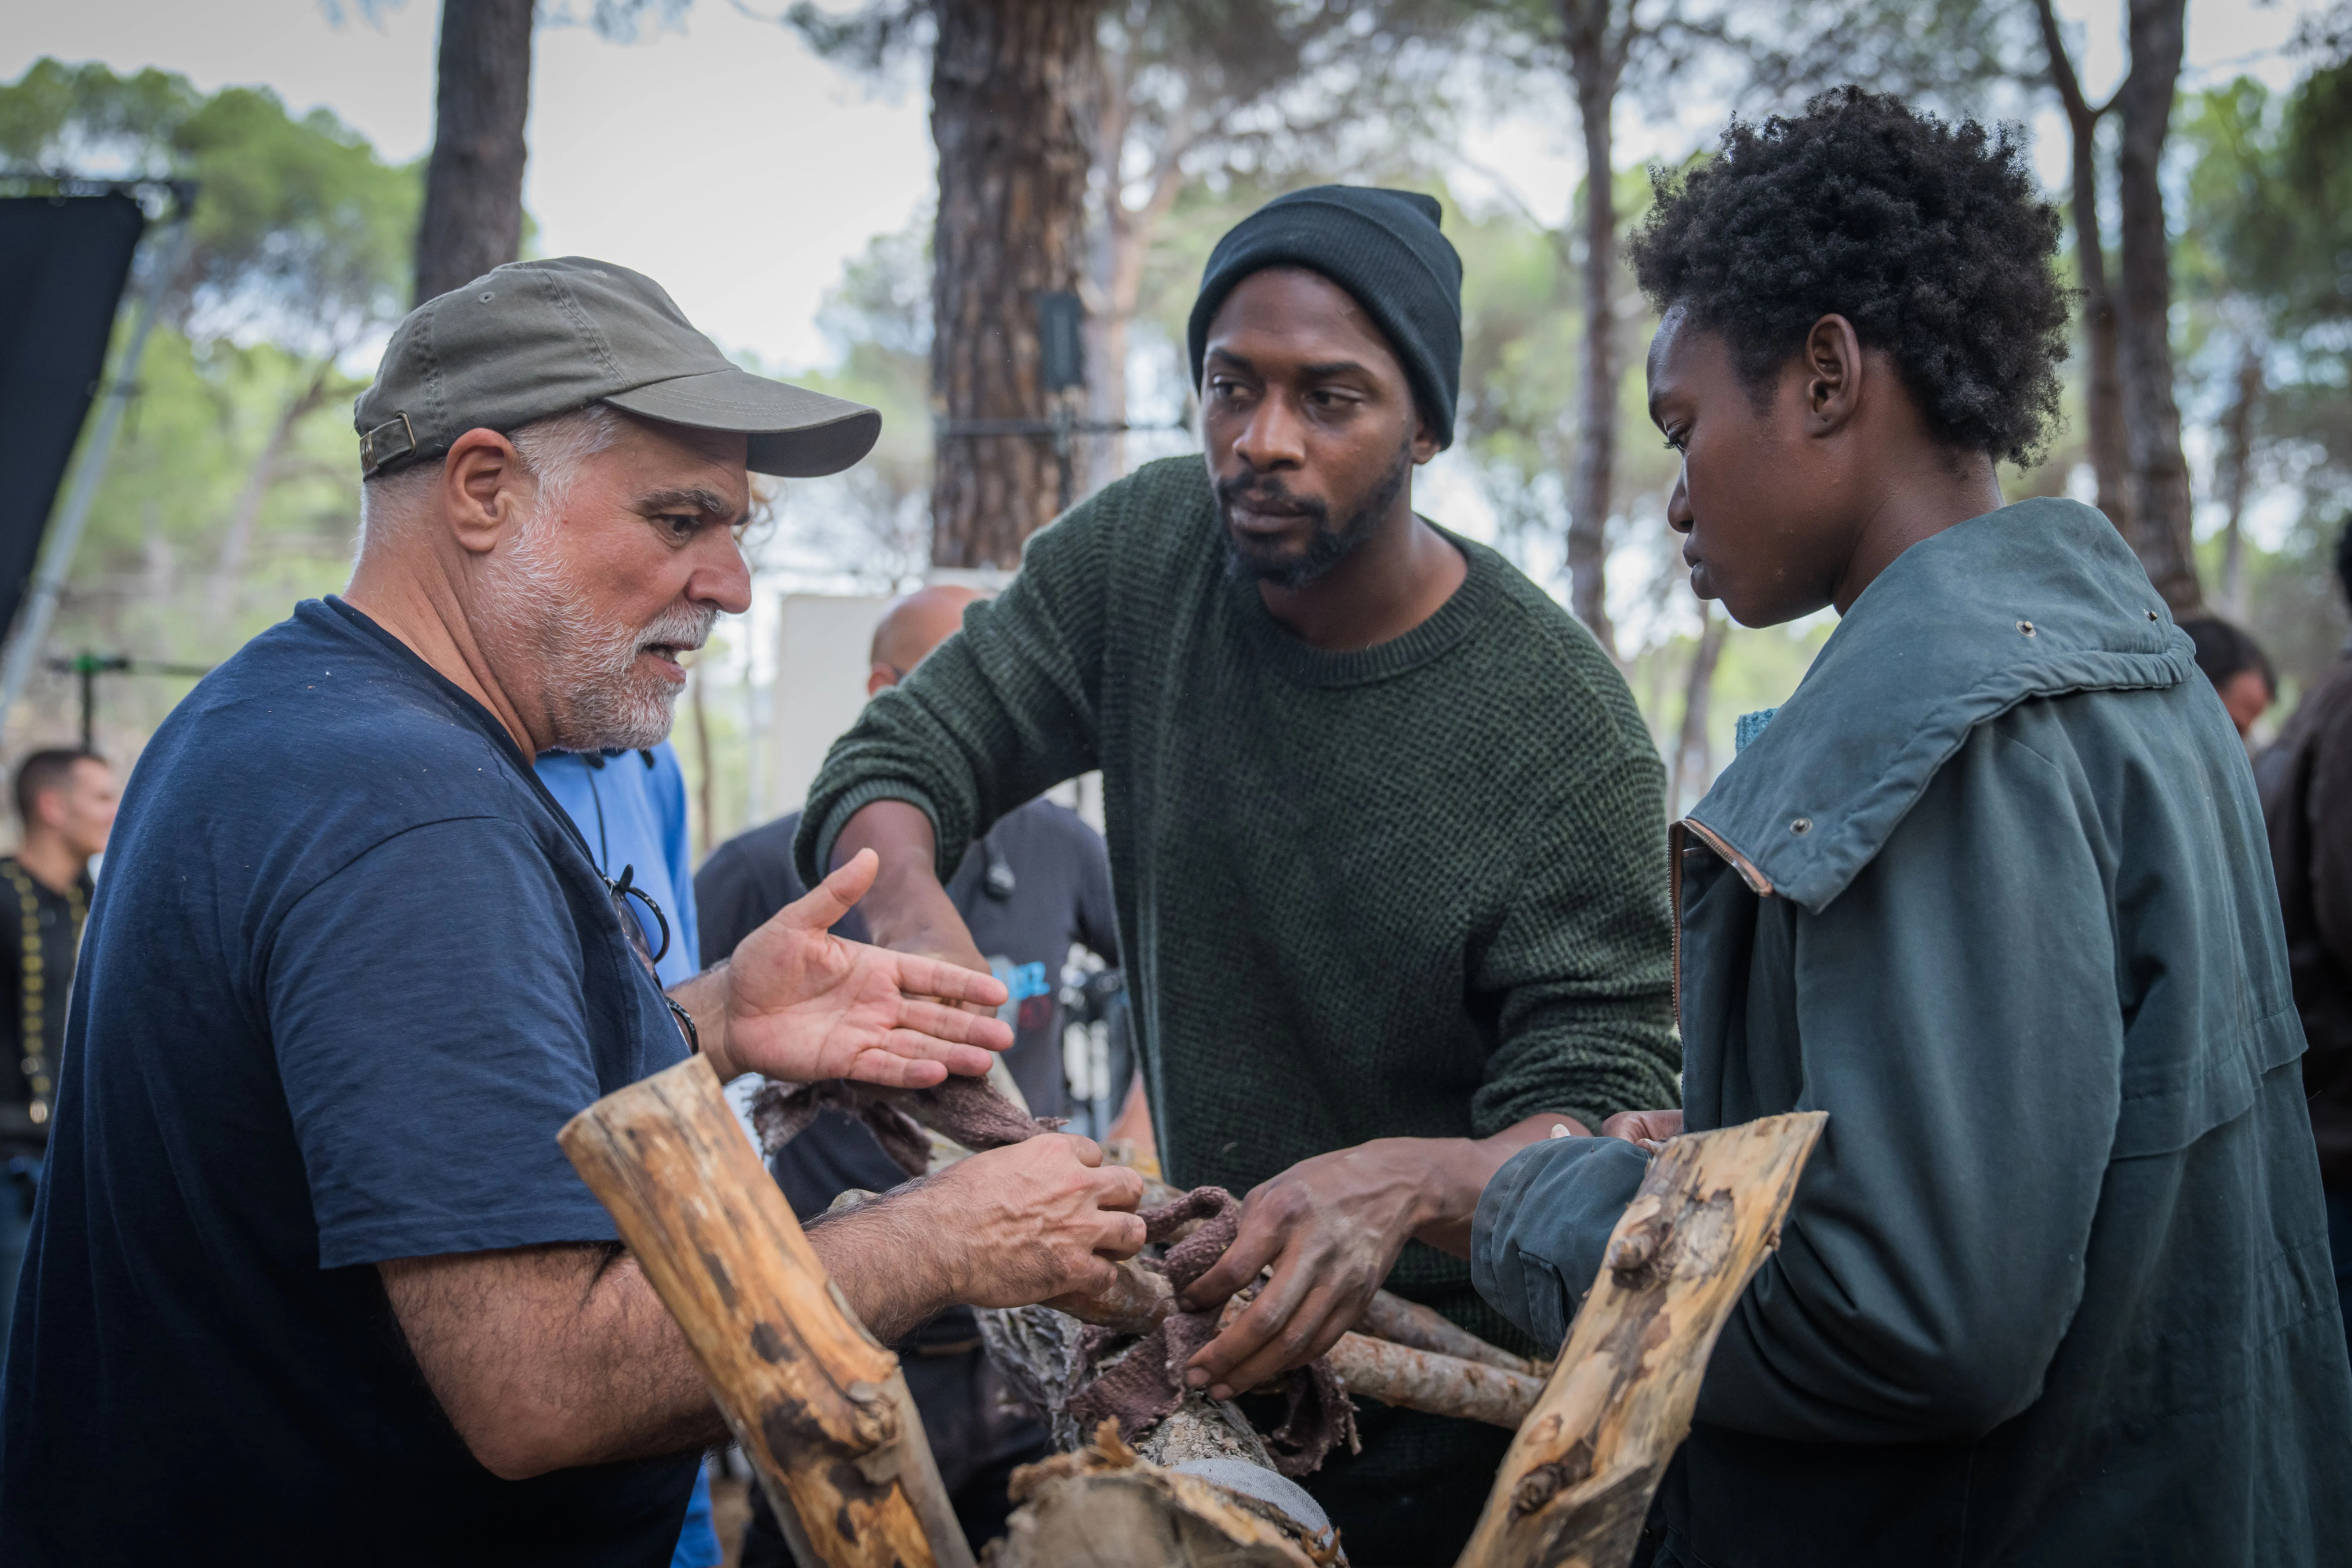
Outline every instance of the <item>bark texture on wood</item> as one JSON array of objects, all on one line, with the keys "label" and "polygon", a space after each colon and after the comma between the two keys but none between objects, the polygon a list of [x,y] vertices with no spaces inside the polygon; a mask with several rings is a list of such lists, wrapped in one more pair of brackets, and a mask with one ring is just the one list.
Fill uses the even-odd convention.
[{"label": "bark texture on wood", "polygon": [[1545,1568],[1555,1563],[1618,1568],[1629,1560],[1657,1482],[1686,1433],[1706,1363],[1723,1322],[1773,1245],[1803,1166],[1828,1117],[1805,1111],[1675,1139],[1654,1157],[1636,1196],[1614,1229],[1600,1272],[1538,1403],[1511,1446],[1459,1568]]},{"label": "bark texture on wood", "polygon": [[452,289],[519,256],[522,226],[521,190],[527,154],[524,135],[528,114],[531,63],[533,0],[445,0],[438,51],[436,136],[426,172],[425,195],[415,249],[416,298],[419,302]]},{"label": "bark texture on wood", "polygon": [[2221,498],[2226,509],[2221,591],[2223,608],[2231,618],[2242,621],[2247,614],[2243,563],[2243,512],[2250,487],[2253,459],[2255,411],[2266,386],[2261,340],[2250,334],[2242,348],[2233,397],[2221,422],[2224,443],[2220,477]]},{"label": "bark texture on wood", "polygon": [[730,1111],[708,1061],[698,1056],[595,1102],[563,1128],[559,1140],[585,1183],[612,1213],[620,1233],[685,1334],[727,1419],[804,1563],[836,1568],[970,1568],[972,1557],[957,1524],[895,1355],[874,1341],[850,1312]]},{"label": "bark texture on wood", "polygon": [[1007,1535],[988,1552],[988,1568],[1323,1568],[1344,1560],[1332,1535],[1312,1531],[1275,1505],[1203,1479],[1151,1464],[1119,1440],[1115,1423],[1107,1423],[1092,1445],[1014,1472],[1011,1496],[1020,1506],[1008,1522]]},{"label": "bark texture on wood", "polygon": [[2130,0],[2127,25],[2132,67],[2117,96],[2122,121],[2118,153],[2119,226],[2118,360],[2129,474],[2127,502],[2133,543],[2154,584],[2178,618],[2202,612],[2202,596],[2193,553],[2190,478],[2182,447],[2169,331],[2169,257],[2159,170],[2182,59],[2184,0]]},{"label": "bark texture on wood", "polygon": [[2069,123],[2071,142],[2071,216],[2075,232],[2085,352],[2084,380],[2086,447],[2095,479],[2096,504],[2129,542],[2134,537],[2128,510],[2128,459],[2123,415],[2116,310],[2107,272],[2098,196],[2097,127],[2116,100],[2094,108],[2085,98],[2065,46],[2052,0],[2035,0],[2050,76]]},{"label": "bark texture on wood", "polygon": [[1435,1310],[1381,1289],[1375,1294],[1357,1325],[1358,1331],[1371,1338],[1496,1367],[1538,1379],[1549,1373],[1549,1363],[1538,1364],[1502,1350],[1457,1325]]},{"label": "bark texture on wood", "polygon": [[1481,1363],[1350,1332],[1343,1334],[1328,1357],[1350,1396],[1368,1397],[1392,1405],[1517,1429],[1533,1407],[1543,1386],[1538,1377]]},{"label": "bark texture on wood", "polygon": [[[939,0],[933,64],[933,133],[938,154],[939,206],[934,238],[933,411],[950,422],[1049,419],[1054,410],[1042,377],[1037,296],[1041,291],[1078,289],[1087,259],[1086,211],[1092,93],[1097,83],[1097,0]],[[938,441],[932,501],[934,565],[950,568],[1017,568],[1023,542],[1055,513],[1059,472],[1049,437],[1016,435],[947,435]]]},{"label": "bark texture on wood", "polygon": [[1615,304],[1617,256],[1612,117],[1615,94],[1622,79],[1630,19],[1615,23],[1615,0],[1560,0],[1571,82],[1579,106],[1585,154],[1584,187],[1579,210],[1583,245],[1581,277],[1585,320],[1579,375],[1577,447],[1570,478],[1566,557],[1570,577],[1570,607],[1614,660],[1617,652],[1606,602],[1607,522],[1610,515],[1618,432],[1618,365]]}]

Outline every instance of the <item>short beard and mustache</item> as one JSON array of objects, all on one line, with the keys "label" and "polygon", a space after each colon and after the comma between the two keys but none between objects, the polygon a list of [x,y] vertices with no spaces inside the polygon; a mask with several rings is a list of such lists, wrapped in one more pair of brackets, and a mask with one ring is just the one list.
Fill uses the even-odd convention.
[{"label": "short beard and mustache", "polygon": [[[1410,442],[1399,448],[1393,462],[1363,500],[1336,528],[1330,522],[1328,504],[1320,499],[1292,496],[1277,476],[1244,473],[1215,480],[1214,492],[1225,530],[1227,575],[1237,581],[1255,581],[1295,592],[1320,580],[1374,532],[1409,482],[1412,464]],[[1312,521],[1312,529],[1305,550],[1295,556],[1278,554],[1233,526],[1234,508],[1245,500],[1267,511],[1294,511]]]},{"label": "short beard and mustache", "polygon": [[718,613],[716,606],[673,604],[646,626],[635,626],[597,618],[553,547],[553,520],[533,520],[502,565],[485,575],[480,584],[483,642],[513,650],[514,661],[534,668],[553,733],[550,749],[573,752],[647,749],[667,739],[680,687],[637,667],[641,651],[658,646],[682,652],[703,645]]}]

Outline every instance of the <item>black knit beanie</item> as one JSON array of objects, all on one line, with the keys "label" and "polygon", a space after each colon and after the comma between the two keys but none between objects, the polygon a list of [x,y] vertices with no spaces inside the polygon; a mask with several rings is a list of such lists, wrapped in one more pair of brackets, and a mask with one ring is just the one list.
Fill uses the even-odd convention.
[{"label": "black knit beanie", "polygon": [[1382,330],[1409,376],[1422,416],[1444,447],[1452,443],[1462,353],[1460,258],[1440,230],[1442,210],[1437,201],[1422,194],[1370,187],[1324,185],[1291,193],[1268,203],[1226,233],[1211,254],[1189,322],[1188,339],[1193,384],[1201,384],[1209,324],[1229,292],[1246,277],[1270,268],[1293,265],[1318,272],[1349,293]]}]

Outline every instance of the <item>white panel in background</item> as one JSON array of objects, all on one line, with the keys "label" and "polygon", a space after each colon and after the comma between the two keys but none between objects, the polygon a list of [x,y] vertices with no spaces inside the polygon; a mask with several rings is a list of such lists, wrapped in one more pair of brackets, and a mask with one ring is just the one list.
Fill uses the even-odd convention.
[{"label": "white panel in background", "polygon": [[781,600],[774,690],[774,770],[770,795],[778,814],[799,809],[833,742],[854,724],[866,700],[866,687],[873,631],[891,600],[887,596],[789,594]]}]

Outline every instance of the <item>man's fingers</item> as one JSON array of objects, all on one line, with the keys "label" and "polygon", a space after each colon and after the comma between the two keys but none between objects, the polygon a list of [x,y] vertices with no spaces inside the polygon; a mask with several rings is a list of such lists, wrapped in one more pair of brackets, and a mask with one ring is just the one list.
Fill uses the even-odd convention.
[{"label": "man's fingers", "polygon": [[1318,1286],[1310,1289],[1294,1310],[1259,1316],[1266,1292],[1192,1359],[1185,1376],[1189,1385],[1208,1387],[1213,1397],[1223,1398],[1246,1392],[1327,1351],[1347,1326],[1332,1322],[1338,1292]]},{"label": "man's fingers", "polygon": [[1141,1219],[1131,1213],[1106,1210],[1100,1237],[1094,1249],[1097,1254],[1123,1259],[1134,1256],[1147,1242],[1147,1230]]},{"label": "man's fingers", "polygon": [[[1272,1277],[1259,1288],[1256,1295],[1222,1332],[1188,1363],[1187,1381],[1193,1386],[1231,1384],[1233,1372],[1284,1334],[1312,1288],[1308,1269],[1297,1266],[1296,1257],[1286,1257],[1274,1268]],[[1233,1386],[1246,1388],[1250,1384],[1234,1383]]]},{"label": "man's fingers", "polygon": [[887,1050],[868,1048],[860,1052],[841,1077],[885,1087],[916,1089],[933,1087],[945,1080],[950,1068],[940,1061],[896,1054]]},{"label": "man's fingers", "polygon": [[1654,1143],[1679,1135],[1682,1130],[1682,1113],[1678,1110],[1619,1111],[1602,1122],[1601,1136],[1642,1143]]},{"label": "man's fingers", "polygon": [[881,1049],[912,1063],[937,1063],[948,1072],[967,1077],[984,1077],[994,1058],[987,1050],[978,1047],[946,1042],[917,1031],[899,1029],[888,1032],[882,1037]]},{"label": "man's fingers", "polygon": [[1079,1263],[1069,1274],[1066,1288],[1050,1293],[1055,1296],[1068,1294],[1097,1294],[1109,1289],[1118,1279],[1116,1265],[1107,1258],[1093,1256]]},{"label": "man's fingers", "polygon": [[[1140,1173],[1128,1167],[1112,1165],[1099,1167],[1097,1205],[1104,1208],[1132,1211],[1139,1205],[1145,1192],[1145,1183]],[[1095,1165],[1096,1161],[1087,1161],[1081,1156],[1083,1163]]]},{"label": "man's fingers", "polygon": [[896,953],[898,989],[910,995],[934,996],[951,1003],[971,1003],[992,1009],[1003,1005],[1009,994],[1004,985],[991,973],[915,954]]},{"label": "man's fingers", "polygon": [[1221,1302],[1251,1281],[1279,1254],[1282,1237],[1272,1226],[1252,1227],[1245,1214],[1244,1223],[1232,1247],[1179,1298],[1191,1310]]},{"label": "man's fingers", "polygon": [[[976,1014],[926,1000],[908,999],[900,1004],[896,1032],[910,1032],[950,1044],[972,1046],[987,1051],[999,1051],[1010,1047],[1014,1037],[1012,1027],[992,1015]],[[985,1059],[978,1071],[986,1072]]]},{"label": "man's fingers", "polygon": [[879,868],[879,857],[872,848],[863,848],[841,867],[830,873],[817,887],[803,898],[787,906],[774,918],[803,930],[828,931],[868,891]]},{"label": "man's fingers", "polygon": [[1349,1326],[1336,1310],[1339,1292],[1318,1288],[1286,1322],[1282,1329],[1212,1385],[1212,1396],[1223,1398],[1255,1388],[1327,1352]]}]

